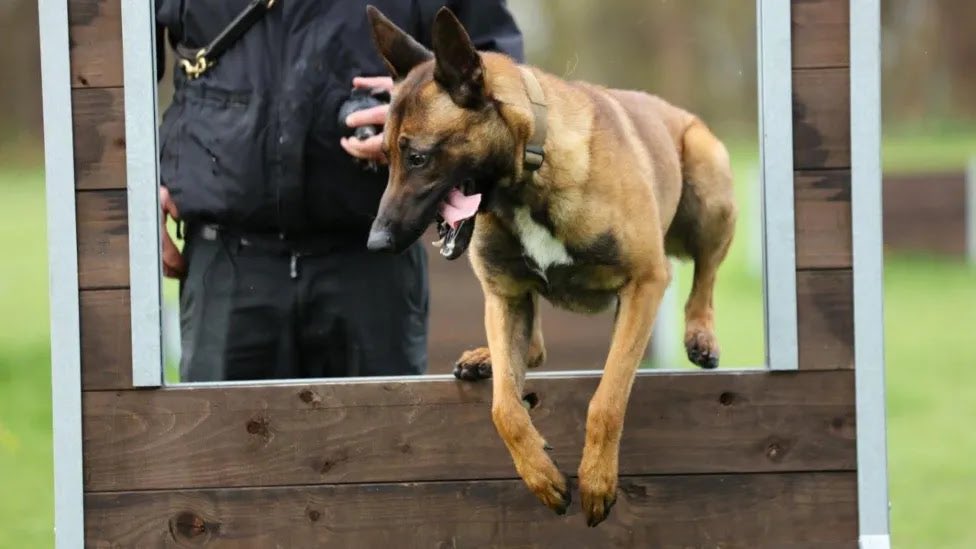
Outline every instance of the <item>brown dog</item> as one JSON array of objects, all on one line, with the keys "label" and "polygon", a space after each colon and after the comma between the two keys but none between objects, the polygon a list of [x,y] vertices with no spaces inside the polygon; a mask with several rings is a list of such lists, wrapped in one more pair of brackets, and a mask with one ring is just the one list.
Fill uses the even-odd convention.
[{"label": "brown dog", "polygon": [[433,27],[433,52],[424,48],[371,6],[368,11],[376,44],[396,82],[384,140],[391,173],[368,242],[371,250],[399,252],[415,241],[440,214],[449,257],[455,257],[470,244],[470,261],[484,291],[488,348],[466,353],[459,362],[458,377],[477,377],[490,364],[493,387],[492,419],[523,481],[549,507],[562,515],[571,501],[566,480],[546,452],[547,443],[533,425],[521,399],[526,369],[540,366],[546,357],[537,305],[538,296],[569,310],[592,313],[616,303],[615,327],[602,378],[588,408],[585,443],[578,472],[582,506],[589,526],[605,520],[616,498],[619,444],[632,383],[649,339],[659,304],[672,276],[667,255],[694,260],[694,282],[686,307],[686,347],[690,361],[708,369],[718,366],[719,349],[714,332],[713,291],[717,270],[730,245],[737,215],[729,159],[725,147],[697,117],[645,93],[609,89],[582,82],[568,82],[495,53],[476,51],[467,33],[449,10],[441,9]]}]

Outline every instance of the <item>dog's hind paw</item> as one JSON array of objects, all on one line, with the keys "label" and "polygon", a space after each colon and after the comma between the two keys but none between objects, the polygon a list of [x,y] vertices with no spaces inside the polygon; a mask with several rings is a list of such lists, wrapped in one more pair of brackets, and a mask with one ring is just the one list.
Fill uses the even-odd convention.
[{"label": "dog's hind paw", "polygon": [[482,347],[464,352],[455,364],[454,375],[458,380],[475,381],[491,378],[492,374],[490,353],[487,347]]},{"label": "dog's hind paw", "polygon": [[719,350],[717,341],[713,333],[702,331],[697,331],[686,336],[685,343],[688,358],[691,362],[704,369],[714,369],[718,367],[719,363]]}]

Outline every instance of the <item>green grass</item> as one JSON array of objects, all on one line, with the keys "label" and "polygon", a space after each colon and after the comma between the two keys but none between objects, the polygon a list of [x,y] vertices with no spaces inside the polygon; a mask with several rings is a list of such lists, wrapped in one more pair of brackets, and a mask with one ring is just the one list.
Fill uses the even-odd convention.
[{"label": "green grass", "polygon": [[0,238],[5,244],[0,270],[0,341],[0,487],[0,548],[40,548],[53,546],[53,494],[52,472],[50,354],[48,340],[48,299],[46,230],[43,179],[38,170],[0,171],[0,201],[5,211],[0,218]]},{"label": "green grass", "polygon": [[[976,493],[976,432],[971,423],[976,411],[972,388],[976,385],[976,348],[970,342],[976,322],[976,270],[951,261],[917,257],[888,257],[885,282],[888,413],[893,530],[895,547],[915,549],[976,547],[976,525],[969,522],[970,495]],[[43,180],[39,170],[0,171],[0,202],[6,210],[0,218],[0,236],[6,244],[0,272],[0,342],[0,544],[0,548],[41,548],[52,546],[52,478],[46,251]],[[761,280],[747,269],[749,224],[755,216],[745,212],[729,260],[720,275],[717,291],[718,331],[723,343],[723,365],[739,367],[762,363]],[[886,162],[896,164],[913,155],[926,169],[959,166],[973,148],[973,139],[954,141],[915,137],[886,141]],[[746,203],[755,148],[747,144],[732,146],[741,200]],[[688,267],[678,268],[678,306],[687,293]]]},{"label": "green grass", "polygon": [[886,130],[882,151],[884,170],[894,172],[924,172],[948,170],[963,170],[971,158],[976,158],[976,132],[971,128],[946,127],[930,128],[912,126]]},{"label": "green grass", "polygon": [[900,258],[888,262],[885,277],[885,305],[888,411],[893,537],[898,548],[976,548],[976,525],[969,521],[973,496],[976,492],[976,433],[972,421],[976,416],[976,348],[971,344],[976,328],[976,268],[968,269],[953,262],[924,258]]}]

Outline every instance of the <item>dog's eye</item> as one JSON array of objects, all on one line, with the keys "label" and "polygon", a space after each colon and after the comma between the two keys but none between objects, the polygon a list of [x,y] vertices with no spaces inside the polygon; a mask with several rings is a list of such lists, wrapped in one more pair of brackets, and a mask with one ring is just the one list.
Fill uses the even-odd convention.
[{"label": "dog's eye", "polygon": [[422,153],[416,152],[412,152],[408,154],[407,159],[408,165],[412,168],[420,168],[427,164],[428,159],[428,155]]}]

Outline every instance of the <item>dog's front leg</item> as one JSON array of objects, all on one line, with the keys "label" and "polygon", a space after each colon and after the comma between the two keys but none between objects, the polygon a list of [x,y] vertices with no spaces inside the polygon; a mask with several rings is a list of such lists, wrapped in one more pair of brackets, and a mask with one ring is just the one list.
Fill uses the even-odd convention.
[{"label": "dog's front leg", "polygon": [[667,269],[657,269],[650,275],[629,284],[619,293],[619,306],[609,353],[600,382],[589,404],[584,448],[579,470],[581,504],[589,526],[595,526],[605,519],[616,500],[619,446],[625,413],[636,372],[649,340],[657,310],[670,278]]},{"label": "dog's front leg", "polygon": [[493,398],[492,417],[495,426],[511,455],[517,472],[532,492],[545,504],[559,514],[564,514],[570,502],[570,495],[565,477],[558,469],[545,450],[546,442],[532,423],[527,410],[521,403],[529,346],[533,330],[534,318],[537,313],[536,301],[531,295],[501,296],[486,291],[486,329],[492,361]]}]

